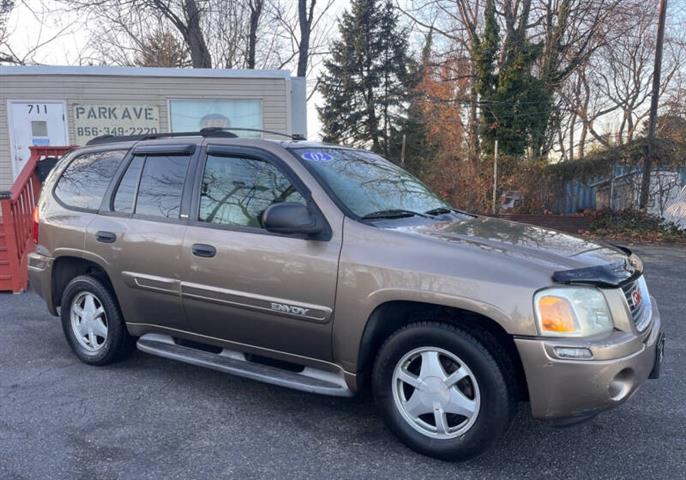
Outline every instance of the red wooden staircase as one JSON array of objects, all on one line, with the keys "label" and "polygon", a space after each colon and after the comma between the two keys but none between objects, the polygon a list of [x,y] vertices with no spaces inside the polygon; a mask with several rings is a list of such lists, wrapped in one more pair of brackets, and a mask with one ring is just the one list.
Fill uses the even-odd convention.
[{"label": "red wooden staircase", "polygon": [[32,233],[33,225],[32,214],[40,193],[41,185],[36,170],[36,166],[40,159],[48,157],[60,157],[75,147],[41,147],[33,146],[31,150],[31,155],[29,159],[9,191],[0,192],[0,291],[9,291],[17,293],[26,289],[28,281],[27,262],[27,256],[34,248]]}]

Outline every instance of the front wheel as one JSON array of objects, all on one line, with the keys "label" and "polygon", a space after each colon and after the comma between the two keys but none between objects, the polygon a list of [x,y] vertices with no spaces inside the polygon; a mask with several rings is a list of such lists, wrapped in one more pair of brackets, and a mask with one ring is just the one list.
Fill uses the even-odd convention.
[{"label": "front wheel", "polygon": [[478,339],[469,333],[449,324],[428,322],[410,325],[393,334],[382,347],[376,359],[373,375],[374,396],[388,427],[409,447],[423,454],[446,460],[462,460],[481,454],[506,431],[516,407],[516,395],[508,372],[501,360],[499,345],[489,337]]}]

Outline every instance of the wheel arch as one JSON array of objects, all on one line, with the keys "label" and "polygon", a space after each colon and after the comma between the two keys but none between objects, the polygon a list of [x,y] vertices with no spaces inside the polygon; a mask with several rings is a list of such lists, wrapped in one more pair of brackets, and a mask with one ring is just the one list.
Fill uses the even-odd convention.
[{"label": "wheel arch", "polygon": [[472,310],[458,307],[418,301],[396,300],[385,302],[376,307],[367,320],[359,347],[357,359],[357,373],[362,387],[367,384],[377,353],[387,338],[402,327],[416,322],[429,320],[459,326],[478,338],[491,337],[499,343],[508,357],[505,361],[510,361],[517,376],[517,382],[522,399],[528,399],[528,390],[522,362],[515,344],[513,336],[505,330],[502,325],[488,315]]},{"label": "wheel arch", "polygon": [[52,303],[55,308],[61,306],[62,297],[64,290],[70,281],[80,275],[89,275],[98,278],[104,282],[116,299],[116,293],[113,287],[108,273],[104,266],[97,261],[93,259],[75,255],[66,254],[58,257],[53,262],[51,279],[52,285]]}]

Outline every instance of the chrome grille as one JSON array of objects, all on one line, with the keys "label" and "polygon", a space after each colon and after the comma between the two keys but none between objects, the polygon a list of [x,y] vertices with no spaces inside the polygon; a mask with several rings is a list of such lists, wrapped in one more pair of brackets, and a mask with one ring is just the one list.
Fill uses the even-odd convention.
[{"label": "chrome grille", "polygon": [[641,332],[645,330],[649,324],[652,314],[652,309],[650,297],[643,276],[637,280],[629,283],[622,287],[632,318],[637,330]]}]

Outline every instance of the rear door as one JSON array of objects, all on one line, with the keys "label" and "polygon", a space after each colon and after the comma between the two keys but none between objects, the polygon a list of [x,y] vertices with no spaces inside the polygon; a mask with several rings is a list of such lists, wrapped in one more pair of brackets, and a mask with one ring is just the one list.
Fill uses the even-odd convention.
[{"label": "rear door", "polygon": [[183,271],[181,287],[183,301],[191,330],[204,335],[249,345],[322,359],[331,359],[331,332],[341,238],[340,229],[336,228],[329,240],[317,240],[268,233],[261,225],[261,213],[274,202],[302,202],[316,209],[309,192],[278,156],[256,148],[209,145],[194,191],[194,199],[182,252]]},{"label": "rear door", "polygon": [[190,193],[187,178],[194,171],[195,145],[152,145],[136,147],[120,172],[120,180],[113,185],[107,202],[101,206],[100,213],[89,226],[86,237],[86,250],[96,253],[107,263],[127,323],[154,325],[177,329],[185,329],[186,324],[180,297],[181,251],[186,227],[184,209],[188,208]]}]

